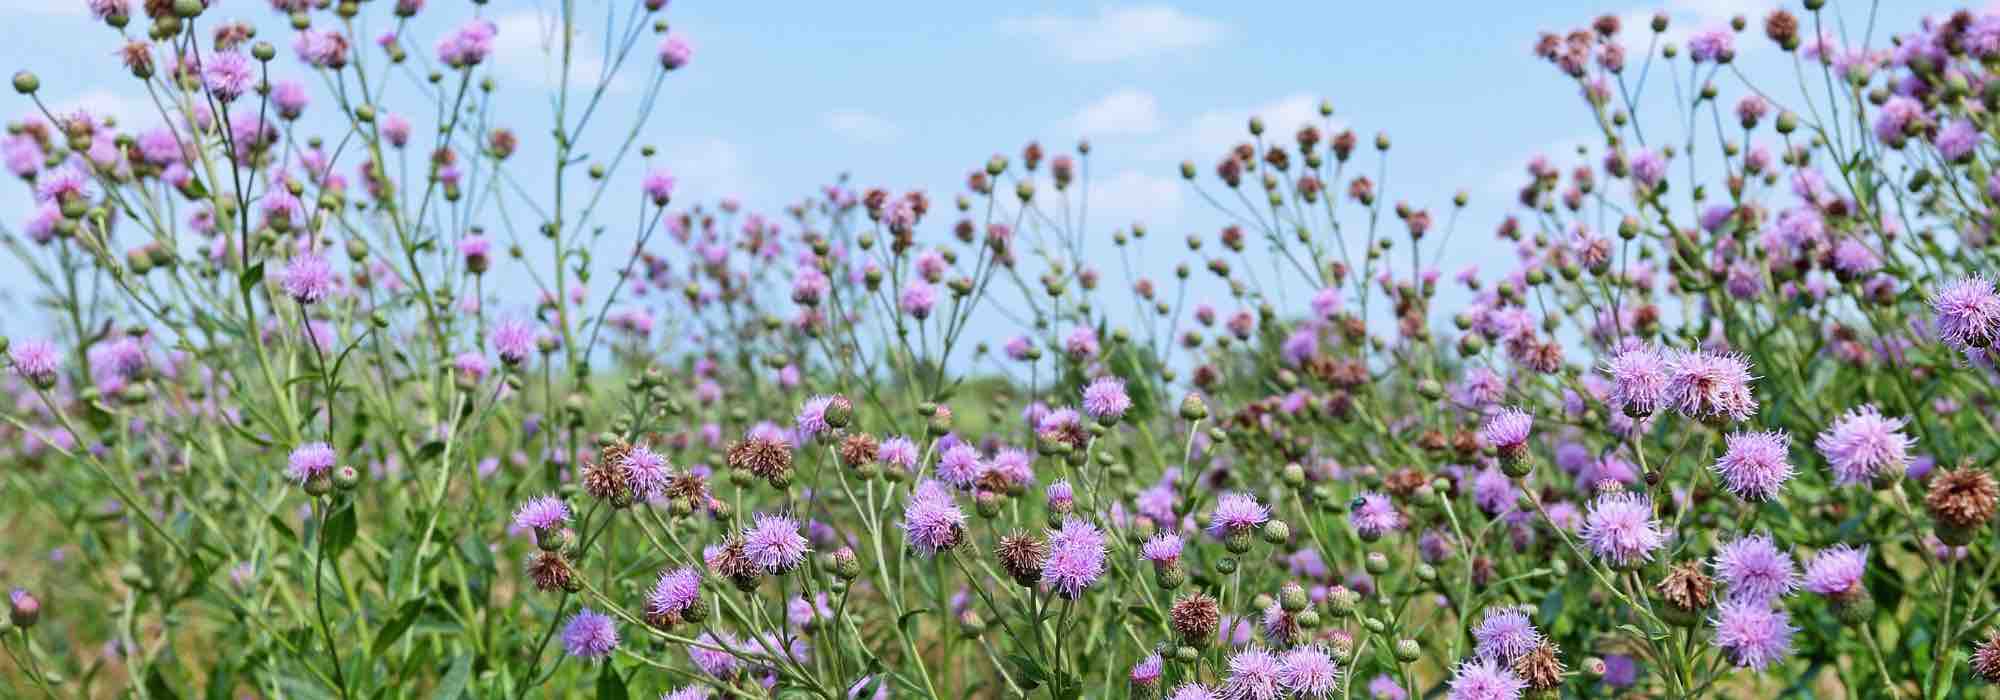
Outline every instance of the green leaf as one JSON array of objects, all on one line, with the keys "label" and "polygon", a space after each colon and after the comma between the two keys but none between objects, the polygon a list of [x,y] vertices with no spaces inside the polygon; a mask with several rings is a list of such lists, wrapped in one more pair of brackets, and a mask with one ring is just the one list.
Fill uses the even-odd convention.
[{"label": "green leaf", "polygon": [[1131,615],[1139,618],[1151,624],[1159,624],[1163,621],[1160,615],[1150,607],[1138,605],[1128,606],[1127,612]]},{"label": "green leaf", "polygon": [[248,295],[252,289],[262,282],[265,276],[265,262],[259,261],[244,273],[239,281],[239,290],[243,295]]},{"label": "green leaf", "polygon": [[271,515],[268,519],[269,524],[284,537],[287,541],[296,542],[298,538],[292,530],[281,518],[276,515]]},{"label": "green leaf", "polygon": [[907,612],[899,618],[898,623],[899,628],[906,634],[911,634],[911,624],[917,616],[929,611],[927,608],[925,609],[918,609]]},{"label": "green leaf", "polygon": [[1023,678],[1038,684],[1047,681],[1047,673],[1038,662],[1031,658],[1020,654],[1009,655],[1009,661],[1019,669],[1020,674]]},{"label": "green leaf", "polygon": [[326,550],[328,558],[336,558],[351,546],[356,537],[358,527],[353,507],[350,505],[341,507],[327,520],[324,531],[319,535],[323,538],[322,545]]},{"label": "green leaf", "polygon": [[454,700],[463,695],[470,678],[472,667],[472,658],[470,654],[460,654],[454,660],[448,671],[431,696],[432,700]]},{"label": "green leaf", "polygon": [[421,446],[415,456],[416,461],[420,463],[428,462],[436,458],[443,453],[446,448],[446,444],[438,440],[432,440]]},{"label": "green leaf", "polygon": [[147,692],[151,697],[169,700],[178,700],[179,696],[175,692],[172,686],[163,678],[159,665],[151,665],[145,681],[145,685]]},{"label": "green leaf", "polygon": [[598,678],[596,685],[596,699],[601,700],[629,700],[629,695],[624,680],[616,671],[614,665],[607,663]]},{"label": "green leaf", "polygon": [[398,610],[397,615],[381,628],[371,648],[371,656],[380,657],[392,646],[401,639],[420,614],[425,609],[425,599],[419,598],[407,602]]}]

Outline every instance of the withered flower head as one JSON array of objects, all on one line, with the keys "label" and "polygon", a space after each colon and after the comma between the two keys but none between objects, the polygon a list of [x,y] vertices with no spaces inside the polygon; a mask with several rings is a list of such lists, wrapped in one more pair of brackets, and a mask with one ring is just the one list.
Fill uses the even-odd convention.
[{"label": "withered flower head", "polygon": [[582,472],[582,482],[585,492],[594,498],[615,503],[629,503],[632,495],[629,470],[622,461],[615,462],[602,462],[585,466]]},{"label": "withered flower head", "polygon": [[788,445],[770,437],[757,436],[731,444],[728,450],[726,459],[731,468],[747,471],[752,474],[768,480],[782,479],[790,475],[793,457]]},{"label": "withered flower head", "polygon": [[2000,630],[1989,631],[1984,639],[1975,645],[1970,666],[1977,676],[1989,683],[2000,684]]},{"label": "withered flower head", "polygon": [[1174,602],[1170,609],[1170,623],[1175,632],[1181,636],[1184,642],[1197,646],[1209,643],[1214,639],[1220,620],[1219,606],[1215,599],[1203,593],[1195,592],[1184,596]]},{"label": "withered flower head", "polygon": [[1040,538],[1030,535],[1017,532],[1000,538],[996,547],[996,553],[1003,569],[1018,583],[1025,586],[1035,586],[1042,576],[1042,561],[1047,557],[1048,547]]},{"label": "withered flower head", "polygon": [[1933,479],[1924,501],[1934,517],[1942,523],[1955,528],[1972,528],[1983,524],[1991,518],[2000,499],[2000,489],[1991,475],[1984,470],[1970,467],[1942,471]]},{"label": "withered flower head", "polygon": [[567,560],[558,552],[539,551],[530,557],[527,563],[526,571],[530,579],[539,590],[552,592],[566,590],[572,585],[574,572]]},{"label": "withered flower head", "polygon": [[842,463],[846,466],[852,468],[874,461],[878,454],[879,443],[875,437],[866,433],[854,433],[847,436],[840,445],[839,452]]},{"label": "withered flower head", "polygon": [[1554,643],[1546,641],[1531,651],[1516,658],[1512,664],[1513,672],[1528,683],[1529,688],[1536,690],[1551,690],[1561,685],[1564,668]]},{"label": "withered flower head", "polygon": [[1704,571],[1699,561],[1684,561],[1674,565],[1658,586],[1662,598],[1681,611],[1699,611],[1708,608],[1713,601],[1712,595],[1715,583]]},{"label": "withered flower head", "polygon": [[665,489],[665,494],[671,499],[684,499],[693,504],[700,504],[707,500],[706,479],[699,475],[685,472],[677,473],[668,479]]}]

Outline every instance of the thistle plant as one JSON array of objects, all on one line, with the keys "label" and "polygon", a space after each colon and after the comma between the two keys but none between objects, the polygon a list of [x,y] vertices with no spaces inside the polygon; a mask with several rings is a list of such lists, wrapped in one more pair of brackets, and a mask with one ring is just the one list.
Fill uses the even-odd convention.
[{"label": "thistle plant", "polygon": [[[1338,126],[1331,101],[1290,134],[1251,118],[1238,145],[1178,166],[1220,230],[1161,237],[1194,224],[1092,220],[1089,142],[978,158],[949,195],[836,180],[779,211],[675,199],[677,171],[644,141],[696,54],[663,1],[595,9],[563,1],[546,16],[549,87],[520,87],[493,64],[503,28],[480,2],[458,17],[419,1],[273,4],[241,15],[200,1],[90,0],[151,123],[49,110],[34,72],[14,75],[20,108],[0,152],[36,203],[0,232],[45,315],[0,342],[7,373],[4,683],[10,697],[246,695],[261,697],[1122,697],[1182,700],[1631,697],[1978,697],[2000,679],[1992,397],[2000,300],[1991,277],[2000,14],[1959,12],[1885,38],[1818,0],[1678,36],[1665,14],[1637,27],[1612,15],[1532,41],[1529,55],[1574,85],[1590,144],[1530,162],[1509,215],[1473,222],[1467,193],[1426,205],[1392,197],[1392,138]],[[546,94],[548,120],[496,108],[496,93]],[[1735,60],[1755,44],[1792,70],[1753,76]],[[634,91],[636,115],[602,109],[615,90]]]}]

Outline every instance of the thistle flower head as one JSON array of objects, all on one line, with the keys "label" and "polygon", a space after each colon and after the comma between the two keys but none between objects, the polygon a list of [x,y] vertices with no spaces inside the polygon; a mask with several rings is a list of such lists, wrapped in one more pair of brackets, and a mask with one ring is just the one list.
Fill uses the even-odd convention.
[{"label": "thistle flower head", "polygon": [[743,551],[750,561],[769,573],[782,574],[797,568],[803,561],[809,550],[809,543],[800,533],[797,521],[787,516],[779,515],[756,514],[751,525],[742,532]]},{"label": "thistle flower head", "polygon": [[1740,538],[1721,546],[1712,560],[1717,580],[1723,583],[1731,600],[1744,600],[1770,604],[1793,591],[1798,586],[1798,578],[1792,557],[1778,548],[1770,535],[1758,534]]},{"label": "thistle flower head", "polygon": [[1475,651],[1480,657],[1509,665],[1517,658],[1531,651],[1542,643],[1542,635],[1524,613],[1513,607],[1491,610],[1472,631],[1476,644]]},{"label": "thistle flower head", "polygon": [[1787,614],[1782,609],[1773,609],[1769,603],[1755,600],[1730,600],[1722,603],[1712,621],[1713,631],[1712,641],[1736,666],[1762,671],[1785,658],[1791,651],[1791,637],[1797,629],[1791,625]]},{"label": "thistle flower head", "polygon": [[1219,498],[1212,514],[1208,531],[1217,537],[1246,532],[1265,523],[1271,517],[1268,509],[1257,502],[1255,498],[1246,494],[1233,492],[1224,494]]},{"label": "thistle flower head", "polygon": [[299,446],[290,453],[286,471],[288,477],[294,481],[303,484],[315,478],[329,476],[336,465],[337,457],[332,447],[325,442],[314,442]]},{"label": "thistle flower head", "polygon": [[1448,684],[1449,690],[1447,697],[1451,700],[1518,700],[1527,683],[1498,662],[1484,657],[1460,662]]},{"label": "thistle flower head", "polygon": [[1084,412],[1099,420],[1118,420],[1132,407],[1132,402],[1126,391],[1124,382],[1116,377],[1106,376],[1095,379],[1084,389],[1082,403]]},{"label": "thistle flower head", "polygon": [[1613,492],[1599,497],[1588,509],[1580,535],[1597,556],[1622,566],[1651,560],[1654,552],[1665,544],[1666,536],[1654,515],[1651,499],[1645,495],[1631,492]]},{"label": "thistle flower head", "polygon": [[1906,419],[1885,417],[1872,405],[1864,405],[1850,410],[1837,419],[1816,438],[1815,447],[1826,460],[1838,484],[1849,485],[1868,484],[1876,479],[1899,476],[1910,460],[1909,449],[1915,441],[1900,432],[1906,424]]},{"label": "thistle flower head", "polygon": [[1868,552],[1868,547],[1855,548],[1843,543],[1820,551],[1807,565],[1803,583],[1805,589],[1819,595],[1834,599],[1844,599],[1863,592],[1862,579],[1866,571]]},{"label": "thistle flower head", "polygon": [[619,644],[620,639],[614,621],[609,617],[585,607],[569,619],[562,631],[562,639],[567,655],[587,659],[601,658],[609,655]]},{"label": "thistle flower head", "polygon": [[1711,466],[1726,488],[1744,500],[1763,501],[1773,498],[1792,474],[1792,468],[1788,460],[1789,436],[1781,431],[1765,432],[1741,432],[1727,436],[1725,453]]}]

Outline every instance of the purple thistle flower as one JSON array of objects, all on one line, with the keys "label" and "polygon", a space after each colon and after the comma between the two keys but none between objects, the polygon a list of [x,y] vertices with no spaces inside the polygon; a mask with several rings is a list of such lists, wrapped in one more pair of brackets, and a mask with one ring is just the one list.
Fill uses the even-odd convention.
[{"label": "purple thistle flower", "polygon": [[1170,532],[1162,532],[1155,535],[1144,543],[1141,547],[1141,556],[1158,567],[1172,566],[1178,562],[1184,547],[1183,541],[1177,534]]},{"label": "purple thistle flower", "polygon": [[491,372],[491,366],[484,356],[474,351],[468,351],[459,354],[453,358],[453,367],[460,376],[476,381],[483,379]]},{"label": "purple thistle flower", "polygon": [[1676,408],[1686,416],[1699,419],[1719,417],[1740,421],[1755,415],[1757,404],[1750,387],[1753,378],[1746,360],[1737,356],[1698,351],[1676,353],[1669,362],[1671,375],[1668,386],[1668,394]]},{"label": "purple thistle flower", "polygon": [[649,499],[662,494],[673,474],[672,469],[666,458],[643,445],[634,445],[624,458],[624,465],[628,471],[633,490],[643,498]]},{"label": "purple thistle flower", "polygon": [[661,43],[658,50],[659,59],[663,68],[669,71],[677,70],[686,65],[691,59],[694,48],[679,34],[670,34]]},{"label": "purple thistle flower", "polygon": [[1497,468],[1489,467],[1476,474],[1472,480],[1472,490],[1475,503],[1488,515],[1496,516],[1516,509],[1519,494],[1513,480]]},{"label": "purple thistle flower", "polygon": [[1694,63],[1715,62],[1727,63],[1734,57],[1733,32],[1727,27],[1712,29],[1695,34],[1688,39],[1688,46],[1690,57]]},{"label": "purple thistle flower", "polygon": [[831,428],[825,418],[825,411],[833,404],[834,397],[821,395],[808,398],[801,407],[795,418],[795,427],[801,442],[810,440]]},{"label": "purple thistle flower", "polygon": [[1486,423],[1481,432],[1481,437],[1486,443],[1495,447],[1505,456],[1511,455],[1517,459],[1525,450],[1525,444],[1531,433],[1533,417],[1521,409],[1509,407],[1503,409]]},{"label": "purple thistle flower", "polygon": [[1748,600],[1729,600],[1721,603],[1712,623],[1714,627],[1713,642],[1737,666],[1761,672],[1790,653],[1792,635],[1798,629],[1789,624],[1789,617],[1784,611],[1773,609],[1768,603]]},{"label": "purple thistle flower", "polygon": [[1970,157],[1980,142],[1981,134],[1976,124],[1968,119],[1955,119],[1941,129],[1935,138],[1935,144],[1940,152],[1948,161],[1961,162]]},{"label": "purple thistle flower", "polygon": [[256,79],[251,64],[251,59],[239,52],[228,51],[211,54],[202,63],[203,84],[216,99],[225,103],[233,101],[247,92]]},{"label": "purple thistle flower", "polygon": [[1866,570],[1869,551],[1867,547],[1855,548],[1843,543],[1820,551],[1807,565],[1803,583],[1805,589],[1821,596],[1836,599],[1845,599],[1863,592],[1861,580]]},{"label": "purple thistle flower", "polygon": [[1659,152],[1652,150],[1643,150],[1631,159],[1630,172],[1632,177],[1643,186],[1650,187],[1656,186],[1665,178],[1667,167],[1665,160]]},{"label": "purple thistle flower", "polygon": [[53,385],[61,365],[61,351],[49,340],[35,339],[14,344],[8,351],[8,355],[12,362],[12,368],[15,373],[33,384],[45,387]]},{"label": "purple thistle flower", "polygon": [[1080,325],[1073,328],[1065,338],[1064,343],[1065,352],[1075,359],[1088,359],[1096,356],[1101,348],[1095,330],[1088,326]]},{"label": "purple thistle flower", "polygon": [[1074,600],[1101,577],[1106,568],[1105,539],[1101,531],[1087,521],[1070,515],[1059,528],[1048,533],[1049,553],[1044,563],[1041,582],[1067,598]]},{"label": "purple thistle flower", "polygon": [[907,470],[914,469],[919,458],[918,450],[916,446],[908,437],[896,436],[884,439],[877,450],[877,459],[885,464],[895,465]]},{"label": "purple thistle flower", "polygon": [[1449,683],[1449,700],[1518,700],[1527,684],[1510,670],[1490,659],[1480,658],[1461,662]]},{"label": "purple thistle flower", "polygon": [[1761,534],[1743,537],[1721,546],[1712,560],[1717,579],[1727,587],[1729,599],[1758,602],[1767,606],[1797,588],[1798,580],[1793,560],[1790,555],[1778,549],[1770,536]]},{"label": "purple thistle flower", "polygon": [[663,694],[659,700],[708,700],[710,696],[708,689],[699,685],[687,685]]},{"label": "purple thistle flower", "polygon": [[610,654],[619,645],[619,637],[615,623],[612,618],[584,607],[571,618],[562,631],[562,639],[567,653],[572,656],[588,659],[602,658]]},{"label": "purple thistle flower", "polygon": [[780,515],[768,515],[759,513],[754,516],[754,523],[742,533],[745,554],[754,564],[773,574],[781,574],[791,571],[801,564],[809,550],[809,542],[800,534],[798,522],[789,517]]},{"label": "purple thistle flower", "polygon": [[452,34],[439,41],[436,50],[440,62],[454,68],[467,68],[483,62],[493,50],[493,41],[497,32],[497,25],[482,19],[473,19],[462,26]]},{"label": "purple thistle flower", "polygon": [[702,577],[699,571],[689,566],[662,572],[647,599],[646,611],[649,616],[660,617],[678,615],[696,604],[700,597]]},{"label": "purple thistle flower", "polygon": [[1598,557],[1609,560],[1616,565],[1625,566],[1651,560],[1654,551],[1664,545],[1666,538],[1659,521],[1654,518],[1651,498],[1643,494],[1621,491],[1600,496],[1588,510],[1580,535]]},{"label": "purple thistle flower", "polygon": [[1373,541],[1386,534],[1402,529],[1404,525],[1404,518],[1387,496],[1373,491],[1367,491],[1356,497],[1349,515],[1350,523],[1360,537],[1366,541]]},{"label": "purple thistle flower", "polygon": [[1745,432],[1728,435],[1725,452],[1713,465],[1712,469],[1721,479],[1728,490],[1747,501],[1767,501],[1774,497],[1792,475],[1792,468],[1788,460],[1789,436],[1781,431],[1766,432]]},{"label": "purple thistle flower", "polygon": [[1331,696],[1337,688],[1341,670],[1335,661],[1325,649],[1316,645],[1300,646],[1285,653],[1280,657],[1279,679],[1281,687],[1297,698],[1323,699]]},{"label": "purple thistle flower", "polygon": [[899,296],[899,308],[906,314],[919,321],[926,320],[937,302],[937,293],[931,285],[919,279],[912,279],[905,286]]},{"label": "purple thistle flower", "polygon": [[961,489],[970,489],[983,472],[984,466],[979,457],[977,449],[968,444],[960,443],[947,448],[940,456],[936,466],[937,477],[945,482]]},{"label": "purple thistle flower", "polygon": [[915,487],[906,501],[904,517],[905,534],[909,545],[921,554],[932,556],[957,546],[962,541],[966,517],[948,490],[939,482],[927,481]]},{"label": "purple thistle flower", "polygon": [[81,199],[88,199],[94,196],[94,190],[89,175],[72,164],[67,164],[42,174],[36,180],[36,195],[39,201],[58,203]]},{"label": "purple thistle flower", "polygon": [[648,172],[642,183],[642,190],[659,206],[663,206],[670,199],[676,184],[676,178],[669,172],[663,169],[655,169]]},{"label": "purple thistle flower", "polygon": [[1279,659],[1269,651],[1259,648],[1252,648],[1237,653],[1228,660],[1228,675],[1222,687],[1221,700],[1273,700],[1278,697],[1282,690],[1280,678],[1283,666]]},{"label": "purple thistle flower", "polygon": [[517,319],[505,319],[498,322],[494,328],[490,341],[498,356],[505,362],[511,365],[516,365],[525,361],[535,349],[538,330],[533,324]]},{"label": "purple thistle flower", "polygon": [[307,252],[292,258],[283,269],[281,284],[286,293],[299,303],[310,304],[319,302],[327,298],[333,291],[336,281],[335,273],[327,260],[316,252]]},{"label": "purple thistle flower", "polygon": [[1142,687],[1150,687],[1158,683],[1163,671],[1163,658],[1157,653],[1153,652],[1132,667],[1129,674],[1129,679],[1131,684]]},{"label": "purple thistle flower", "polygon": [[1491,610],[1471,632],[1476,642],[1475,652],[1479,657],[1510,665],[1515,659],[1532,651],[1542,643],[1542,636],[1525,614],[1514,608]]},{"label": "purple thistle flower", "polygon": [[723,680],[733,680],[739,672],[739,666],[736,657],[728,650],[736,648],[739,642],[725,631],[705,632],[696,639],[696,643],[687,645],[690,660],[704,673],[712,677]]},{"label": "purple thistle flower", "polygon": [[1065,480],[1058,480],[1048,485],[1045,490],[1045,495],[1047,506],[1052,512],[1061,513],[1067,513],[1074,507],[1074,492],[1072,486]]},{"label": "purple thistle flower", "polygon": [[329,476],[336,465],[337,457],[332,447],[326,442],[314,442],[299,446],[290,453],[286,472],[288,477],[301,484],[322,476]]},{"label": "purple thistle flower", "polygon": [[1263,525],[1270,517],[1269,511],[1250,495],[1233,492],[1224,494],[1219,498],[1211,516],[1208,532],[1219,537],[1247,532],[1251,529]]},{"label": "purple thistle flower", "polygon": [[1649,347],[1637,347],[1625,350],[1612,358],[1604,368],[1614,381],[1609,403],[1630,415],[1643,416],[1651,414],[1667,403],[1670,377],[1668,364],[1657,349]]},{"label": "purple thistle flower", "polygon": [[1951,347],[1961,350],[1987,347],[2000,333],[2000,294],[1996,294],[1992,281],[1976,275],[1950,283],[1931,296],[1930,303],[1937,317],[1936,330],[1938,339]]},{"label": "purple thistle flower", "polygon": [[1907,422],[1903,419],[1883,416],[1873,405],[1863,405],[1846,412],[1816,438],[1815,447],[1827,461],[1838,485],[1866,484],[1875,479],[1900,475],[1907,467],[1910,460],[1909,450],[1914,444],[1914,439],[1900,433]]},{"label": "purple thistle flower", "polygon": [[567,503],[555,495],[545,495],[527,500],[515,511],[514,518],[515,527],[525,530],[544,532],[551,531],[570,520],[570,511]]},{"label": "purple thistle flower", "polygon": [[1209,688],[1198,682],[1187,682],[1175,688],[1173,692],[1168,696],[1168,700],[1218,700],[1217,694]]},{"label": "purple thistle flower", "polygon": [[1905,144],[1912,126],[1921,125],[1926,119],[1925,110],[1921,102],[1905,95],[1896,95],[1889,98],[1877,112],[1878,116],[1874,126],[1876,138],[1888,146],[1899,148]]},{"label": "purple thistle flower", "polygon": [[1115,421],[1122,417],[1131,407],[1132,403],[1126,391],[1124,382],[1116,377],[1106,376],[1094,380],[1084,389],[1082,403],[1084,412],[1102,421]]},{"label": "purple thistle flower", "polygon": [[1408,694],[1398,682],[1386,672],[1375,677],[1367,686],[1368,699],[1373,700],[1407,700]]}]

